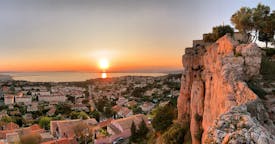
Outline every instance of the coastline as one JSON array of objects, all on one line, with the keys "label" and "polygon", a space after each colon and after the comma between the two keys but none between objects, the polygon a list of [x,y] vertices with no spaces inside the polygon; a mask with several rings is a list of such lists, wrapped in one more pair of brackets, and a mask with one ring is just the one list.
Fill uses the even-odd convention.
[{"label": "coastline", "polygon": [[0,74],[0,81],[6,81],[13,80],[12,76],[8,75],[6,75]]},{"label": "coastline", "polygon": [[[86,72],[11,72],[9,73],[0,73],[0,75],[6,76],[6,79],[3,80],[19,80],[33,82],[77,82],[100,78],[102,73]],[[132,72],[134,73],[106,73],[109,79],[110,78],[125,76],[151,76],[155,77],[158,76],[163,76],[168,74],[170,73],[141,73],[135,72],[137,73]],[[0,79],[1,81],[1,77]]]}]

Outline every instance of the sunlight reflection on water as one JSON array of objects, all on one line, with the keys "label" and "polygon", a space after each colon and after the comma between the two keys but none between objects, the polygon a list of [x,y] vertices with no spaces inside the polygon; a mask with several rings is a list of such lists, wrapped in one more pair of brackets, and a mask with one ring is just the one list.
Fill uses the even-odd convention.
[{"label": "sunlight reflection on water", "polygon": [[107,73],[103,72],[102,74],[101,72],[101,78],[103,78],[103,79],[107,78]]}]

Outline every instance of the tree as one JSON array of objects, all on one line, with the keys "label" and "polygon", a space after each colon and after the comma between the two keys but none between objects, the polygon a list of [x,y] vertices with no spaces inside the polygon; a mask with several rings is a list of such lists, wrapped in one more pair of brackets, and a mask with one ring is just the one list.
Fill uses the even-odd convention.
[{"label": "tree", "polygon": [[109,103],[107,98],[105,97],[103,97],[99,99],[95,102],[96,108],[97,106],[98,111],[103,112],[104,112],[104,107]]},{"label": "tree", "polygon": [[54,113],[59,114],[59,113],[65,115],[69,115],[71,112],[71,106],[69,104],[65,103],[60,103],[56,105],[56,112]]},{"label": "tree", "polygon": [[213,35],[216,40],[228,33],[232,35],[233,35],[234,31],[233,28],[228,25],[223,26],[223,25],[219,26],[214,27],[212,31],[213,31]]},{"label": "tree", "polygon": [[100,121],[100,113],[96,110],[94,110],[94,111],[90,113],[91,117],[95,118],[97,121]]},{"label": "tree", "polygon": [[248,36],[252,35],[250,34],[253,29],[254,23],[253,25],[253,20],[252,15],[253,17],[252,10],[252,9],[247,7],[243,7],[231,16],[231,21],[233,25],[234,25],[237,30],[245,35],[250,35]]},{"label": "tree", "polygon": [[212,33],[204,34],[203,36],[203,40],[206,42],[214,42],[220,38],[221,37],[228,33],[232,35],[233,35],[234,31],[233,28],[228,25],[222,26],[224,25],[220,25],[220,26],[213,27],[212,29]]},{"label": "tree", "polygon": [[1,119],[1,121],[5,122],[6,123],[13,122],[14,121],[11,117],[7,116],[3,116]]},{"label": "tree", "polygon": [[[274,41],[274,27],[275,23],[274,12],[270,13],[270,7],[262,4],[258,4],[256,8],[253,8],[243,7],[235,13],[232,15],[231,20],[232,23],[235,27],[237,29],[244,34],[248,35],[250,39],[250,41],[256,41],[257,39],[266,43],[266,48],[269,41],[270,42]],[[253,33],[254,33],[253,39],[252,37],[251,37]]]},{"label": "tree", "polygon": [[136,127],[136,126],[134,122],[132,122],[131,129],[131,133],[130,142],[135,142],[144,140],[147,135],[147,134],[149,131],[149,130],[144,120],[142,119],[141,123],[139,125],[137,130]]},{"label": "tree", "polygon": [[12,118],[14,122],[20,126],[21,127],[26,123],[25,119],[23,117],[17,116],[13,116]]},{"label": "tree", "polygon": [[15,94],[15,88],[13,84],[9,89],[11,93]]},{"label": "tree", "polygon": [[139,126],[139,128],[137,132],[138,135],[142,137],[146,136],[149,130],[143,118],[142,121]]},{"label": "tree", "polygon": [[[272,30],[275,31],[275,9],[271,14],[271,16],[270,14],[271,20]],[[274,36],[271,44],[274,45],[275,45],[275,41]]]},{"label": "tree", "polygon": [[141,108],[142,107],[136,106],[132,109],[134,114],[141,114],[143,112]]},{"label": "tree", "polygon": [[73,103],[75,103],[75,96],[67,95],[66,96],[69,102],[70,101]]},{"label": "tree", "polygon": [[259,41],[265,42],[265,46],[267,49],[268,43],[268,42],[272,42],[274,38],[274,31],[267,32],[261,31],[259,31],[259,36],[258,37]]},{"label": "tree", "polygon": [[262,21],[261,26],[259,32],[258,40],[264,42],[265,42],[266,46],[267,49],[268,42],[273,42],[274,40],[275,22],[275,15],[273,10],[273,13],[272,13],[264,18],[264,21]]},{"label": "tree", "polygon": [[137,135],[136,126],[134,122],[132,122],[131,129],[130,143],[131,142],[136,142],[137,138]]},{"label": "tree", "polygon": [[[258,38],[258,32],[261,31],[263,35],[264,32],[265,33],[263,30],[263,29],[266,25],[265,24],[267,20],[267,18],[270,12],[270,7],[268,6],[266,6],[262,4],[258,4],[257,7],[252,9],[252,13],[253,15],[252,20],[253,18],[253,25],[254,23],[253,27],[255,31],[256,39]],[[265,35],[267,34],[264,34]]]},{"label": "tree", "polygon": [[79,122],[81,123],[76,124],[73,128],[76,138],[78,142],[78,143],[82,144],[87,143],[92,141],[92,135],[93,135],[91,131],[89,129],[87,124],[83,122]]},{"label": "tree", "polygon": [[169,104],[163,107],[158,108],[158,109],[154,118],[153,117],[152,125],[155,130],[161,132],[165,131],[173,122],[172,122],[175,117],[175,111],[174,107],[173,107]]},{"label": "tree", "polygon": [[88,114],[82,111],[81,111],[78,116],[79,119],[81,119],[85,120],[89,118]]},{"label": "tree", "polygon": [[44,116],[45,117],[41,117],[39,120],[39,126],[47,130],[51,129],[50,128],[50,124],[51,118]]},{"label": "tree", "polygon": [[89,103],[89,99],[86,99],[82,100],[82,103],[86,105]]},{"label": "tree", "polygon": [[73,119],[78,119],[79,113],[80,112],[72,111],[70,114],[70,118]]},{"label": "tree", "polygon": [[107,117],[111,117],[115,115],[115,112],[113,111],[111,106],[107,106],[103,108],[105,109],[104,110],[103,114]]}]

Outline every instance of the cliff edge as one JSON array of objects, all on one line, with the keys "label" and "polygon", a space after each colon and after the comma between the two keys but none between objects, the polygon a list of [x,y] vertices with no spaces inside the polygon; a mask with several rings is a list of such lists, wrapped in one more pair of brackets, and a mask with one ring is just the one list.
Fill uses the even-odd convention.
[{"label": "cliff edge", "polygon": [[186,48],[185,53],[182,58],[182,63],[184,68],[182,75],[180,95],[178,99],[178,121],[184,124],[190,124],[190,130],[193,144],[206,143],[268,143],[272,144],[275,143],[274,130],[275,130],[274,123],[270,118],[270,116],[262,101],[248,86],[246,82],[260,75],[261,62],[263,53],[261,49],[254,43],[248,44],[240,44],[229,35],[225,35],[215,42],[211,44],[198,41],[193,41],[193,48]]}]

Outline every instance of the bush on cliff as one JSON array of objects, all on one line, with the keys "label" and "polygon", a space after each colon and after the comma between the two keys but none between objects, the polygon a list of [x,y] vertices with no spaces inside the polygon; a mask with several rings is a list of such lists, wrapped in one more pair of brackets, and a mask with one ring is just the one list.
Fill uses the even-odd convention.
[{"label": "bush on cliff", "polygon": [[163,107],[161,107],[157,109],[155,117],[153,118],[152,125],[154,129],[158,132],[163,132],[167,130],[172,124],[173,123],[173,119],[176,118],[176,114],[175,109],[171,104],[169,104]]},{"label": "bush on cliff", "polygon": [[185,128],[181,125],[177,123],[174,124],[164,133],[162,137],[163,137],[163,140],[165,144],[179,144],[184,142],[184,138],[186,133],[187,133],[188,129]]},{"label": "bush on cliff", "polygon": [[220,26],[213,27],[212,29],[212,33],[204,34],[203,36],[203,40],[206,42],[214,42],[220,38],[221,37],[228,33],[230,33],[232,36],[234,32],[233,28],[228,25],[222,26],[224,25],[220,25]]}]

